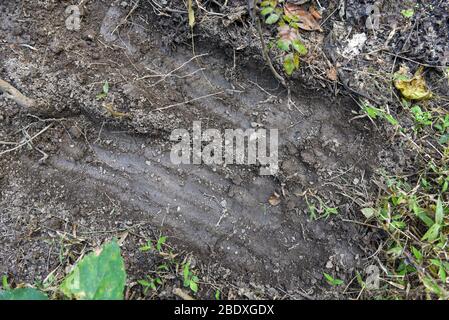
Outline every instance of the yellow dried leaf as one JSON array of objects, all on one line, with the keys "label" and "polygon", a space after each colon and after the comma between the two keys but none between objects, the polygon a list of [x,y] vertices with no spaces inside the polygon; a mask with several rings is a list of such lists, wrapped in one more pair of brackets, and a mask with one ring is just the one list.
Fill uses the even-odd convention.
[{"label": "yellow dried leaf", "polygon": [[432,92],[428,88],[424,78],[422,74],[424,69],[421,67],[416,71],[415,75],[410,79],[408,75],[408,70],[405,68],[400,68],[398,72],[395,73],[395,79],[394,84],[396,88],[400,91],[404,98],[411,100],[419,100],[430,99],[432,96]]}]

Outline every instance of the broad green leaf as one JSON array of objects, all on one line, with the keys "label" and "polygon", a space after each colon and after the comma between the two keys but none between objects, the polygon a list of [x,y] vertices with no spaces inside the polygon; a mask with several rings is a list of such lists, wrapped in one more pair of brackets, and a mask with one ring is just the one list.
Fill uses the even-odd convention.
[{"label": "broad green leaf", "polygon": [[434,223],[434,221],[426,214],[424,210],[417,205],[415,201],[413,205],[413,209],[414,213],[418,216],[418,218],[426,224],[426,226],[430,228]]},{"label": "broad green leaf", "polygon": [[437,239],[438,238],[441,226],[439,224],[435,223],[435,224],[431,226],[421,239],[422,241],[427,240],[431,242]]},{"label": "broad green leaf", "polygon": [[282,50],[288,52],[290,48],[291,41],[282,39],[279,39],[277,42],[277,47]]},{"label": "broad green leaf", "polygon": [[279,20],[280,16],[274,13],[273,13],[269,15],[265,21],[265,23],[269,24],[273,24],[277,22]]},{"label": "broad green leaf", "polygon": [[443,145],[443,144],[447,144],[449,141],[449,134],[444,134],[446,135],[441,136],[439,140],[439,143]]},{"label": "broad green leaf", "polygon": [[427,289],[436,294],[439,296],[443,296],[444,291],[443,290],[442,288],[438,286],[438,285],[432,278],[428,277],[424,277],[422,281],[423,281],[423,283]]},{"label": "broad green leaf", "polygon": [[196,282],[192,281],[190,281],[190,289],[195,293],[197,293],[198,289],[198,284]]},{"label": "broad green leaf", "polygon": [[112,242],[105,244],[99,252],[94,252],[86,256],[77,264],[69,275],[61,285],[62,292],[69,298],[80,300],[121,300],[124,296],[124,292],[126,276],[123,260],[120,253],[120,248],[116,242]]},{"label": "broad green leaf", "polygon": [[289,75],[292,75],[293,71],[296,69],[295,64],[294,58],[293,54],[289,54],[284,58],[284,62],[283,64],[285,72]]},{"label": "broad green leaf", "polygon": [[265,8],[261,10],[261,15],[265,16],[266,15],[273,12],[274,10],[274,8],[272,7],[265,7]]},{"label": "broad green leaf", "polygon": [[31,288],[16,288],[18,289],[0,291],[0,300],[48,300],[48,298],[45,294],[38,290]]},{"label": "broad green leaf", "polygon": [[292,41],[292,45],[295,50],[302,56],[306,55],[308,53],[308,49],[305,46],[300,40],[296,39]]}]

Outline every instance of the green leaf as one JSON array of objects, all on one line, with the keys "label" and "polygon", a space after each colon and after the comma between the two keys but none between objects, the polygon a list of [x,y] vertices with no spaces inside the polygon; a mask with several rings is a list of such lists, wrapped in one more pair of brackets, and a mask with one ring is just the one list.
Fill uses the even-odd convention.
[{"label": "green leaf", "polygon": [[120,247],[114,240],[112,242],[105,244],[99,252],[94,252],[86,256],[77,264],[69,275],[61,285],[61,291],[69,298],[74,298],[78,300],[121,300],[124,296],[124,292],[126,276],[123,260],[120,253]]},{"label": "green leaf", "polygon": [[333,286],[337,286],[343,284],[344,282],[342,280],[338,279],[336,279],[330,275],[326,273],[323,273],[323,274],[325,277],[328,283]]},{"label": "green leaf", "polygon": [[103,93],[107,95],[109,92],[109,85],[108,81],[105,81],[104,85],[103,86]]},{"label": "green leaf", "polygon": [[422,241],[427,240],[431,242],[437,239],[438,238],[441,226],[439,224],[435,223],[435,224],[431,226],[421,239]]},{"label": "green leaf", "polygon": [[277,47],[282,50],[287,52],[291,49],[290,48],[291,41],[282,39],[279,39],[277,42]]},{"label": "green leaf", "polygon": [[439,139],[439,143],[443,145],[443,144],[447,144],[449,141],[449,132],[448,134],[442,135]]},{"label": "green leaf", "polygon": [[279,20],[280,16],[274,13],[273,13],[269,15],[265,21],[265,23],[270,24],[270,25],[275,23]]},{"label": "green leaf", "polygon": [[284,62],[283,64],[285,72],[290,76],[294,71],[296,69],[295,65],[294,56],[293,54],[289,54],[284,58]]},{"label": "green leaf", "polygon": [[153,249],[153,245],[152,245],[151,241],[147,241],[147,244],[139,248],[139,249],[141,252],[145,252],[149,251]]},{"label": "green leaf", "polygon": [[167,238],[166,236],[161,236],[158,240],[157,244],[156,245],[156,249],[159,251],[163,250],[162,249],[162,245],[166,243],[164,242],[166,242]]},{"label": "green leaf", "polygon": [[436,294],[439,296],[443,296],[443,292],[444,292],[442,288],[438,286],[438,285],[432,278],[428,277],[424,277],[423,279],[423,283],[427,289]]},{"label": "green leaf", "polygon": [[385,112],[384,117],[391,125],[395,126],[399,124],[399,122],[390,114],[386,113]]},{"label": "green leaf", "polygon": [[436,209],[435,214],[435,220],[436,224],[443,225],[444,213],[444,211],[442,203],[440,196],[437,201]]},{"label": "green leaf", "polygon": [[190,289],[195,293],[199,292],[198,291],[198,284],[196,282],[192,281],[190,281]]},{"label": "green leaf", "polygon": [[302,56],[306,55],[308,53],[308,49],[305,46],[299,39],[296,39],[292,41],[292,45],[295,50]]},{"label": "green leaf", "polygon": [[364,110],[370,118],[375,119],[377,118],[378,114],[378,110],[372,107],[366,106],[365,105]]},{"label": "green leaf", "polygon": [[266,8],[262,9],[260,13],[264,16],[273,12],[274,10],[274,8],[272,7],[264,7]]},{"label": "green leaf", "polygon": [[0,292],[0,300],[48,300],[48,298],[45,294],[40,291],[33,288],[19,288],[17,289],[1,291]]},{"label": "green leaf", "polygon": [[2,278],[2,286],[4,290],[9,290],[10,288],[9,283],[8,285],[8,280],[6,275],[3,275]]},{"label": "green leaf", "polygon": [[423,256],[421,252],[413,246],[412,245],[411,249],[414,256],[420,264],[421,261],[422,263]]},{"label": "green leaf", "polygon": [[413,17],[414,13],[414,9],[405,9],[407,10],[402,10],[401,13],[405,18],[409,18]]},{"label": "green leaf", "polygon": [[104,93],[101,93],[97,95],[96,98],[97,100],[101,100],[107,97],[108,96]]},{"label": "green leaf", "polygon": [[189,286],[190,280],[190,265],[191,264],[187,263],[184,265],[183,272],[184,285],[185,287]]}]

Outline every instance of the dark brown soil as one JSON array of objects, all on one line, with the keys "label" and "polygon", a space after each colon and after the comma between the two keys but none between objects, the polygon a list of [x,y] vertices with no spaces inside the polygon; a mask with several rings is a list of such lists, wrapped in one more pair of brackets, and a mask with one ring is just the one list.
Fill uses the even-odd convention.
[{"label": "dark brown soil", "polygon": [[[28,96],[49,102],[51,114],[32,116],[10,101],[0,99],[0,141],[21,141],[28,136],[32,137],[51,124],[44,132],[18,150],[2,154],[0,160],[0,274],[6,274],[17,283],[41,281],[52,272],[61,273],[84,252],[113,237],[122,237],[124,256],[128,272],[128,298],[141,298],[142,293],[136,281],[155,268],[160,257],[142,253],[137,248],[147,240],[168,234],[170,247],[182,257],[188,256],[199,271],[202,281],[199,298],[212,298],[217,287],[224,292],[224,298],[253,297],[277,298],[338,297],[343,289],[330,288],[323,279],[323,271],[350,283],[356,269],[363,269],[372,238],[371,232],[352,222],[358,214],[358,206],[369,196],[372,172],[382,165],[401,166],[403,159],[391,150],[378,132],[374,132],[368,121],[350,121],[358,107],[349,96],[333,96],[295,84],[291,94],[296,106],[287,104],[287,95],[264,67],[256,44],[240,51],[232,48],[238,38],[232,27],[225,32],[197,35],[195,54],[207,54],[191,61],[175,72],[168,74],[193,57],[190,35],[172,30],[187,30],[174,17],[158,18],[146,1],[121,25],[133,6],[119,2],[85,1],[80,31],[66,30],[64,10],[71,1],[6,1],[0,3],[0,76]],[[170,132],[176,128],[191,128],[193,120],[200,120],[210,128],[248,128],[256,122],[264,127],[280,129],[280,172],[274,177],[260,176],[257,166],[214,167],[202,165],[175,166],[170,161]],[[329,206],[338,208],[339,214],[328,219],[311,220],[304,195],[318,206],[318,196]],[[173,298],[171,288],[183,285],[176,276],[158,294],[158,298]],[[95,99],[106,79],[111,86],[106,102]],[[281,205],[271,206],[267,200],[275,192],[281,195]],[[155,110],[193,99],[197,100],[160,111]],[[12,145],[1,145],[0,153]],[[223,92],[207,98],[196,98]]]}]

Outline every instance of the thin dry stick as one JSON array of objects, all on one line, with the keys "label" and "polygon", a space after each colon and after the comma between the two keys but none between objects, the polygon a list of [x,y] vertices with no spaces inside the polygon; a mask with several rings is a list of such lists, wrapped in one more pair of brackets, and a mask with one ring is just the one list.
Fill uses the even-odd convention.
[{"label": "thin dry stick", "polygon": [[132,8],[126,16],[116,27],[112,32],[111,34],[114,34],[120,27],[126,23],[128,19],[133,13],[137,8],[139,4],[139,0],[137,0],[133,7]]},{"label": "thin dry stick", "polygon": [[23,95],[23,94],[7,82],[1,79],[0,80],[0,92],[3,92],[6,97],[12,100],[22,107],[30,109],[36,106],[36,101]]},{"label": "thin dry stick", "polygon": [[42,134],[50,128],[53,124],[54,123],[50,123],[50,124],[33,136],[28,139],[26,139],[20,143],[15,147],[4,151],[0,152],[0,156],[10,152],[14,151],[31,142],[36,138]]}]

